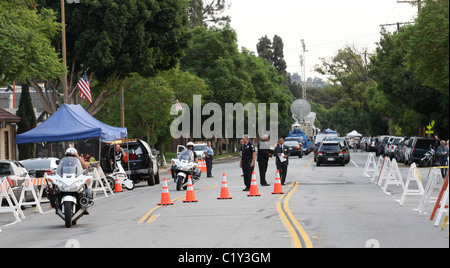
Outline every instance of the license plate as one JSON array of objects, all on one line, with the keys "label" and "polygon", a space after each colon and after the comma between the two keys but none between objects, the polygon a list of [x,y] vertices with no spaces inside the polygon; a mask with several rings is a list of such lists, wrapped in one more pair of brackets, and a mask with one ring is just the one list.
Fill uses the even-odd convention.
[{"label": "license plate", "polygon": [[329,158],[326,160],[331,161],[335,161],[335,158]]}]

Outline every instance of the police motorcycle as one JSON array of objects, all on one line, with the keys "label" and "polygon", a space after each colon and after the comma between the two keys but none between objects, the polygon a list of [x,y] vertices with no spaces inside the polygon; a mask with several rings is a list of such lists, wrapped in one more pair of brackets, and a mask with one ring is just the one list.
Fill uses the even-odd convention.
[{"label": "police motorcycle", "polygon": [[433,147],[433,146],[430,145],[430,150],[425,153],[424,157],[420,160],[419,165],[420,166],[426,167],[430,167],[437,166],[438,160],[437,162],[436,152]]},{"label": "police motorcycle", "polygon": [[93,193],[90,187],[88,187],[88,183],[92,181],[93,177],[91,176],[87,176],[78,157],[74,156],[78,152],[73,148],[69,148],[66,152],[66,156],[62,158],[58,167],[55,175],[46,176],[48,188],[47,189],[47,195],[51,205],[56,210],[56,214],[64,220],[66,228],[71,228],[83,215],[87,215],[87,209],[94,204],[93,197]]},{"label": "police motorcycle", "polygon": [[[188,179],[190,174],[193,184],[199,180],[201,175],[201,171],[198,167],[198,163],[195,163],[195,159],[194,152],[188,149],[184,149],[181,153],[178,159],[172,159],[173,164],[171,169],[172,171],[172,175],[176,184],[177,191],[179,191],[183,188],[185,191],[187,187]],[[189,148],[189,143],[188,146]]]},{"label": "police motorcycle", "polygon": [[106,177],[111,188],[112,190],[113,188],[114,190],[116,181],[118,180],[118,183],[124,188],[131,191],[135,188],[135,184],[134,184],[133,180],[129,179],[120,161],[116,161],[115,164],[115,168],[112,173],[108,174],[106,174]]}]

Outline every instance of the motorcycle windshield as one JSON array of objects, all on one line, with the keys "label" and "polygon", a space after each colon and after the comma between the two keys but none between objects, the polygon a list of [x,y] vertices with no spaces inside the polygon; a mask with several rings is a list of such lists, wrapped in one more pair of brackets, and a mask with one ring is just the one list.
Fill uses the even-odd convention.
[{"label": "motorcycle windshield", "polygon": [[81,175],[83,171],[83,166],[82,168],[81,161],[76,157],[69,157],[71,156],[62,158],[60,163],[57,169],[57,174],[62,177],[64,173],[65,174],[74,174],[75,172],[76,176],[77,176]]},{"label": "motorcycle windshield", "polygon": [[194,160],[194,155],[193,151],[186,149],[187,150],[182,151],[179,157],[179,160],[181,161],[185,160],[183,161],[193,162]]}]

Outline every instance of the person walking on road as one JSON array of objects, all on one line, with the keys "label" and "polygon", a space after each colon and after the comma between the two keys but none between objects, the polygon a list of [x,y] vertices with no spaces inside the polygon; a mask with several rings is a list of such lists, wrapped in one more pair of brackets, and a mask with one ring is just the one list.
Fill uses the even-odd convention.
[{"label": "person walking on road", "polygon": [[257,158],[260,176],[260,182],[261,186],[269,186],[271,185],[267,183],[266,178],[266,174],[268,166],[269,157],[270,149],[269,142],[269,137],[268,135],[264,135],[261,140],[258,144],[258,149]]},{"label": "person walking on road", "polygon": [[[439,160],[440,166],[443,167],[448,165],[449,149],[446,145],[445,139],[441,141],[441,146],[437,149],[437,153]],[[442,168],[441,170],[441,174],[444,179],[446,177],[448,169]]]},{"label": "person walking on road", "polygon": [[213,150],[211,146],[211,142],[209,140],[207,143],[207,147],[204,149],[205,159],[207,170],[207,178],[212,178],[212,172],[213,158],[214,154]]},{"label": "person walking on road", "polygon": [[241,166],[243,172],[244,182],[246,188],[242,190],[244,191],[250,191],[252,173],[254,170],[255,161],[256,155],[256,151],[254,146],[249,140],[249,139],[248,135],[244,135],[242,140],[244,144],[242,145],[241,149],[241,153],[240,168]]},{"label": "person walking on road", "polygon": [[284,138],[279,138],[279,142],[276,148],[275,147],[276,161],[276,165],[281,177],[281,185],[285,185],[289,161],[288,159],[289,155],[289,150],[288,148],[284,146]]}]

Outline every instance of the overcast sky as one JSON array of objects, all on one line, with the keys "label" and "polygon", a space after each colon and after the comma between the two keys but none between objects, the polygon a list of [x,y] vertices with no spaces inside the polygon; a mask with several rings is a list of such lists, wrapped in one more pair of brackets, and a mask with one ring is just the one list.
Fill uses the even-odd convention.
[{"label": "overcast sky", "polygon": [[[238,44],[256,52],[256,45],[259,39],[266,34],[271,40],[275,34],[282,37],[284,44],[284,51],[289,73],[301,72],[299,57],[302,51],[300,40],[304,38],[306,45],[306,77],[321,76],[314,71],[314,66],[320,63],[319,57],[329,58],[335,56],[338,50],[348,44],[355,45],[359,48],[368,48],[372,52],[376,47],[375,43],[380,40],[380,25],[401,22],[413,21],[417,14],[417,8],[409,4],[397,3],[398,0],[277,0],[228,0],[232,5],[226,13],[231,16],[231,26],[238,32]],[[393,26],[387,29],[393,32],[397,28]]]}]

